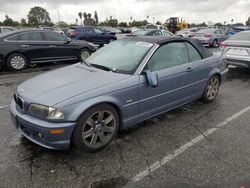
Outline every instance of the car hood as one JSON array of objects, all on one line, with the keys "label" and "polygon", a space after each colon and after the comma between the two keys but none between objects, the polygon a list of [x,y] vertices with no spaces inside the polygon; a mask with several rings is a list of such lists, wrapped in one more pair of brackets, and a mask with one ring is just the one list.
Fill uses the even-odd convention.
[{"label": "car hood", "polygon": [[[85,65],[79,63],[74,65],[52,71],[39,75],[21,83],[17,88],[17,93],[23,97],[25,101],[29,102],[42,104],[52,106],[76,96],[95,90],[100,89],[104,87],[121,81],[122,80],[127,79],[131,75],[120,74],[102,70],[93,67],[89,67]],[[99,95],[102,93],[98,92],[96,93]]]}]

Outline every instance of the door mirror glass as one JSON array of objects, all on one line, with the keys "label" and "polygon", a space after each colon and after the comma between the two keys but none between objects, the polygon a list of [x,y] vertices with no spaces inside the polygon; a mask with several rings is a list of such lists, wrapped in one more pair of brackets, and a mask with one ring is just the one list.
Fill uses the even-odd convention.
[{"label": "door mirror glass", "polygon": [[157,87],[158,85],[158,76],[156,72],[151,72],[148,70],[145,71],[146,77],[148,82],[151,87]]}]

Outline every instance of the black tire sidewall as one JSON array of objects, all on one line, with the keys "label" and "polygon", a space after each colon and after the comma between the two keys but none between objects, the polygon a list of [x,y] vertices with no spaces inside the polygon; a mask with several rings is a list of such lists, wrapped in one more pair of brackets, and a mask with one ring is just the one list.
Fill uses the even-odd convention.
[{"label": "black tire sidewall", "polygon": [[207,93],[207,88],[211,80],[215,77],[217,77],[218,81],[219,81],[219,85],[220,85],[220,80],[218,75],[215,75],[211,77],[210,78],[206,85],[202,98],[203,101],[207,103],[211,102],[215,100],[218,94],[220,87],[221,86],[219,86],[218,91],[214,99],[210,100],[209,98],[208,100]]},{"label": "black tire sidewall", "polygon": [[[92,107],[82,114],[82,115],[79,119],[75,129],[73,133],[72,138],[73,143],[80,151],[95,152],[99,151],[103,149],[113,141],[116,136],[119,129],[119,122],[120,122],[118,113],[115,108],[108,104],[100,104],[93,107]],[[115,132],[114,133],[110,140],[104,145],[98,148],[91,148],[89,147],[83,142],[82,137],[82,132],[83,126],[85,122],[89,117],[91,115],[97,111],[99,111],[100,110],[107,110],[111,112],[114,115],[116,122]]]},{"label": "black tire sidewall", "polygon": [[81,56],[82,52],[84,51],[88,51],[88,52],[91,56],[91,53],[89,49],[85,48],[84,48],[80,50],[79,55],[79,59],[80,61],[84,61]]},{"label": "black tire sidewall", "polygon": [[[26,69],[28,65],[28,61],[26,57],[22,54],[18,53],[13,53],[15,54],[11,54],[7,59],[7,60],[6,64],[9,69],[13,71],[20,71],[25,69],[25,67]],[[11,66],[11,59],[15,56],[20,56],[25,60],[25,64],[22,69],[15,69],[15,68]]]}]

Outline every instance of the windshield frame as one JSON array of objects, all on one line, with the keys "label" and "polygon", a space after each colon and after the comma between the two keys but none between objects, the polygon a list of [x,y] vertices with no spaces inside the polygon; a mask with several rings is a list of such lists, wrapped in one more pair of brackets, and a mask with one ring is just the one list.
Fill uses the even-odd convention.
[{"label": "windshield frame", "polygon": [[[141,67],[141,66],[145,60],[152,50],[153,49],[155,48],[156,44],[154,43],[138,40],[125,39],[121,39],[119,40],[124,40],[138,42],[143,42],[152,44],[152,46],[147,49],[137,64],[134,68],[128,71],[124,70],[120,70],[119,68],[115,68],[107,67],[111,69],[111,72],[119,73],[122,74],[133,75],[137,72],[138,72],[139,67]],[[88,57],[85,61],[89,64],[92,65],[90,64],[95,64],[97,63],[88,61]],[[106,66],[105,64],[104,66]],[[95,68],[97,68],[96,66]]]}]

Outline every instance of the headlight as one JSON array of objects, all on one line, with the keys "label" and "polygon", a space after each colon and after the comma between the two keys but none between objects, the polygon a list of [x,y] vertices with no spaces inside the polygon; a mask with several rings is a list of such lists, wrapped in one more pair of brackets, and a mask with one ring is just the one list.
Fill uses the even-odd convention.
[{"label": "headlight", "polygon": [[38,104],[30,104],[28,110],[29,114],[31,114],[33,116],[39,117],[43,119],[56,120],[60,120],[64,118],[64,115],[62,111],[56,108],[42,105]]}]

